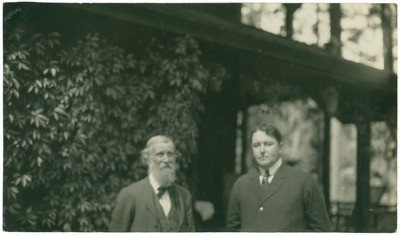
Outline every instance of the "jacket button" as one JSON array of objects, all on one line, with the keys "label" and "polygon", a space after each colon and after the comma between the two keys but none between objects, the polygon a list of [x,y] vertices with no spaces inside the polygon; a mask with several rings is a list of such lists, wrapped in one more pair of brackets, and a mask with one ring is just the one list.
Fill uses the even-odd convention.
[{"label": "jacket button", "polygon": [[259,210],[261,212],[265,209],[262,207],[260,207]]}]

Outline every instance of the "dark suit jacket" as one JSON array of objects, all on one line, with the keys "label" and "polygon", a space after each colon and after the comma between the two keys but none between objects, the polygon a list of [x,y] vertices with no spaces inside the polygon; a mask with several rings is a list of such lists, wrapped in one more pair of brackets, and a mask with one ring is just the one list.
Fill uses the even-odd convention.
[{"label": "dark suit jacket", "polygon": [[[112,213],[112,217],[109,226],[109,232],[156,232],[161,231],[161,226],[158,221],[159,221],[156,207],[154,197],[156,197],[155,193],[151,185],[148,176],[142,180],[122,189],[117,197],[116,205]],[[176,184],[176,189],[178,193],[180,205],[178,208],[180,209],[178,213],[179,217],[179,231],[184,232],[190,232],[195,231],[193,219],[191,196],[188,190]]]},{"label": "dark suit jacket", "polygon": [[232,190],[228,207],[227,222],[227,226],[230,231],[262,232],[266,231],[279,232],[295,232],[318,231],[333,231],[326,208],[323,194],[314,178],[310,175],[283,164],[276,173],[273,179],[265,190],[260,184],[258,171],[254,169],[239,178],[235,183]]}]

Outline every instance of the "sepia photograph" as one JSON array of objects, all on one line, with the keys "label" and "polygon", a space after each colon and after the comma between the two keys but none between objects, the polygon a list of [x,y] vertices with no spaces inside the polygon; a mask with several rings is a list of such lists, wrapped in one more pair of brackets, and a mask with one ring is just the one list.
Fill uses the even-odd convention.
[{"label": "sepia photograph", "polygon": [[202,233],[269,232],[393,233],[397,231],[397,130],[398,10],[396,1],[355,3],[341,2],[228,2],[57,2],[7,1],[2,3],[3,23],[2,142],[3,154],[3,232],[198,232]]}]

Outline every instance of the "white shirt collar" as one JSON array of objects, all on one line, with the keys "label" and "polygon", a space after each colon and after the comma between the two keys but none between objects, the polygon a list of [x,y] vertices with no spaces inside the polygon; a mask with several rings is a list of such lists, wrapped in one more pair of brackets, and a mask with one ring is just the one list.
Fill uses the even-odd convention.
[{"label": "white shirt collar", "polygon": [[[169,213],[171,208],[171,199],[167,190],[159,199],[161,206],[165,215],[168,216]],[[149,176],[150,183],[156,195],[157,193],[158,195],[158,189],[160,186],[160,185],[156,180],[153,174],[150,173]]]},{"label": "white shirt collar", "polygon": [[149,177],[150,183],[153,189],[156,194],[158,193],[158,189],[160,186],[160,184],[158,183],[154,177],[155,176],[151,173],[150,172]]},{"label": "white shirt collar", "polygon": [[[275,174],[279,168],[282,164],[282,160],[280,157],[277,162],[273,163],[275,164],[273,165],[269,168],[269,174],[270,176],[275,175]],[[264,168],[258,167],[261,174],[261,175],[265,175],[266,170]]]}]

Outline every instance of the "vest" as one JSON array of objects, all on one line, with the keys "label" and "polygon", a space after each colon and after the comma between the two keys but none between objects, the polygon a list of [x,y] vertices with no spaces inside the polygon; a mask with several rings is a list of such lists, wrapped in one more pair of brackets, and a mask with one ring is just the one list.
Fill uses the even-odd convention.
[{"label": "vest", "polygon": [[159,224],[160,232],[178,232],[179,226],[179,200],[177,191],[175,189],[170,191],[169,192],[171,200],[171,208],[167,217],[165,214],[159,201],[157,196],[154,193],[155,206],[156,204],[158,220]]}]

